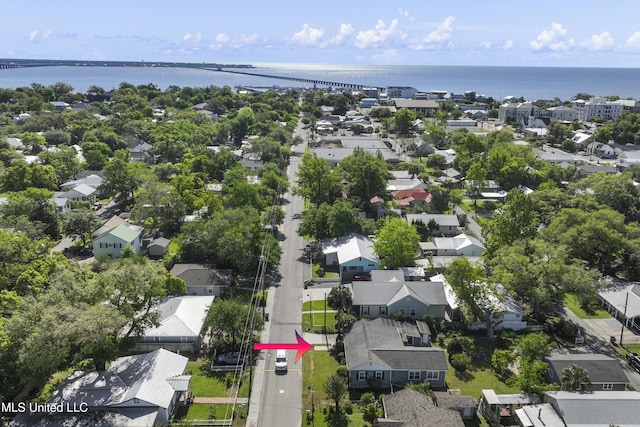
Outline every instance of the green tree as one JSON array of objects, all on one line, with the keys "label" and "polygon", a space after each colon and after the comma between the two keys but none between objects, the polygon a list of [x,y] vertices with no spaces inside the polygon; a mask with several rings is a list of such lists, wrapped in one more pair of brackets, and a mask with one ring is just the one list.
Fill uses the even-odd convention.
[{"label": "green tree", "polygon": [[62,216],[62,230],[67,235],[74,236],[78,236],[82,239],[83,247],[86,247],[88,234],[96,230],[102,223],[99,217],[95,213],[94,211],[86,209],[81,209],[72,211]]},{"label": "green tree", "polygon": [[622,257],[625,249],[628,245],[627,228],[624,223],[624,215],[610,209],[601,209],[589,212],[576,208],[567,208],[560,211],[546,228],[540,232],[542,238],[555,245],[562,244],[569,248],[569,256],[586,261],[588,267],[597,269],[604,274],[612,274],[616,269],[616,261]]},{"label": "green tree", "polygon": [[153,262],[141,257],[133,257],[106,261],[96,268],[102,269],[98,275],[97,280],[98,286],[102,290],[103,296],[109,304],[117,309],[129,321],[119,339],[123,344],[128,345],[132,344],[128,339],[140,337],[148,327],[157,325],[158,313],[153,310],[167,294],[166,283],[166,270],[162,264]]},{"label": "green tree", "polygon": [[495,349],[492,355],[491,361],[491,365],[494,370],[496,374],[503,378],[507,377],[510,372],[510,366],[516,361],[516,357],[511,350]]},{"label": "green tree", "polygon": [[44,165],[51,165],[55,169],[58,180],[59,183],[73,178],[77,172],[82,168],[78,157],[78,153],[75,148],[64,145],[59,147],[54,151],[47,150],[40,152],[38,156]]},{"label": "green tree", "polygon": [[486,282],[486,272],[483,266],[474,266],[464,257],[458,257],[446,269],[444,274],[447,282],[451,285],[456,294],[458,301],[464,305],[472,318],[482,319],[485,323],[488,338],[492,340],[494,336],[493,327],[493,315],[497,309],[496,305],[500,300],[500,294],[494,285]]},{"label": "green tree", "polygon": [[370,228],[364,220],[360,217],[358,209],[346,200],[336,200],[333,204],[323,203],[316,207],[311,205],[305,212],[298,228],[298,233],[303,236],[312,236],[319,240],[331,237],[340,237],[350,233],[363,234],[370,234]]},{"label": "green tree", "polygon": [[350,197],[358,199],[361,205],[367,204],[371,197],[383,194],[386,188],[388,171],[386,162],[379,156],[375,156],[365,151],[361,148],[357,147],[350,156],[346,157],[342,163],[342,167],[346,174],[346,178],[348,182],[348,189]]},{"label": "green tree", "polygon": [[420,237],[414,227],[408,224],[405,220],[398,218],[388,218],[376,233],[373,246],[375,251],[382,261],[385,268],[392,269],[399,267],[412,265],[417,254],[419,247]]},{"label": "green tree", "polygon": [[551,344],[548,337],[543,332],[535,332],[533,333],[529,333],[523,336],[516,342],[515,349],[515,353],[520,359],[522,365],[522,361],[530,361],[542,359],[543,357],[548,355],[551,348]]},{"label": "green tree", "polygon": [[547,127],[547,133],[545,137],[546,142],[552,146],[561,145],[571,134],[568,127],[560,123],[555,122],[551,123]]},{"label": "green tree", "polygon": [[596,298],[597,288],[597,276],[594,271],[585,269],[583,263],[569,256],[567,247],[560,245],[551,244],[540,239],[518,240],[510,245],[506,245],[497,250],[489,263],[495,280],[505,286],[509,291],[533,310],[533,316],[540,320],[544,319],[545,315],[557,301],[562,301],[567,293],[572,292],[579,296],[581,301],[591,301]]},{"label": "green tree", "polygon": [[394,125],[396,130],[399,134],[404,135],[409,134],[411,130],[416,119],[416,115],[415,112],[406,108],[402,108],[396,112],[394,116]]},{"label": "green tree", "polygon": [[341,412],[340,403],[343,397],[348,391],[347,380],[339,374],[333,373],[327,380],[323,385],[323,389],[327,397],[334,402],[335,407],[335,411],[338,415]]},{"label": "green tree", "polygon": [[241,344],[242,338],[245,332],[245,327],[247,323],[247,319],[250,309],[249,305],[236,298],[224,299],[219,298],[212,304],[204,324],[211,328],[212,338],[215,342],[216,347],[226,343],[235,349]]},{"label": "green tree", "polygon": [[304,197],[308,198],[311,203],[318,205],[324,202],[331,203],[339,197],[340,191],[340,177],[330,165],[323,159],[311,154],[308,149],[303,156],[302,161],[297,172],[298,186],[294,191]]},{"label": "green tree", "polygon": [[489,255],[505,245],[509,245],[519,239],[529,239],[534,237],[537,233],[537,229],[539,225],[539,220],[532,199],[520,189],[513,189],[508,193],[504,204],[501,209],[494,213],[493,218],[483,230],[485,236],[487,249]]},{"label": "green tree", "polygon": [[466,187],[468,194],[472,196],[474,204],[474,206],[477,206],[477,199],[480,194],[483,190],[487,188],[488,184],[487,177],[487,170],[479,163],[473,163],[469,168],[466,175]]},{"label": "green tree", "polygon": [[104,166],[103,173],[104,182],[101,189],[106,195],[116,196],[116,200],[123,205],[127,206],[135,202],[135,191],[142,181],[142,177],[146,172],[146,166],[142,163],[131,163],[128,150],[117,150],[108,165]]},{"label": "green tree", "polygon": [[253,110],[249,107],[242,107],[238,112],[235,117],[231,118],[231,136],[236,146],[240,147],[242,140],[247,134],[251,126],[254,124],[256,119]]},{"label": "green tree", "polygon": [[562,385],[562,389],[569,391],[584,391],[584,386],[591,384],[591,380],[590,379],[587,371],[583,367],[573,364],[571,366],[566,368],[562,369],[561,373],[560,378]]}]

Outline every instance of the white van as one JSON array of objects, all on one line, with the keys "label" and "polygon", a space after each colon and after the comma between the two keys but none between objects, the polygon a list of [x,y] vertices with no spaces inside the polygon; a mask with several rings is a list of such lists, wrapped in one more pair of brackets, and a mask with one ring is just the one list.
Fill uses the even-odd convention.
[{"label": "white van", "polygon": [[277,350],[276,353],[275,365],[275,369],[276,373],[281,373],[279,372],[285,373],[287,372],[288,366],[286,352],[285,350]]}]

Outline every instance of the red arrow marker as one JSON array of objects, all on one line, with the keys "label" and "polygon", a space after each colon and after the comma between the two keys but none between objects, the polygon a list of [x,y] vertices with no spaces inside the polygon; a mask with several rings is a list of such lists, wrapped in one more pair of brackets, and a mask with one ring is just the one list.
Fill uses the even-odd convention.
[{"label": "red arrow marker", "polygon": [[297,363],[300,358],[304,353],[313,348],[313,346],[307,342],[302,338],[296,330],[295,334],[296,334],[297,343],[254,343],[254,350],[297,350],[295,361]]}]

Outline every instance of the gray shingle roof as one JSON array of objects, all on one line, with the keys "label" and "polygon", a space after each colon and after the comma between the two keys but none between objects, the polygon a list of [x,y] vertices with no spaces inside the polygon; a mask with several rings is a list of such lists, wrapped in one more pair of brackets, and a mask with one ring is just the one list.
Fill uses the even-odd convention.
[{"label": "gray shingle roof", "polygon": [[379,318],[369,321],[361,320],[354,323],[351,328],[345,335],[345,358],[348,369],[353,369],[366,363],[371,362],[393,369],[400,370],[410,369],[415,370],[448,370],[445,352],[440,349],[428,347],[417,347],[405,346],[399,331],[400,323],[394,320],[385,318]]},{"label": "gray shingle roof", "polygon": [[447,305],[447,300],[442,282],[420,281],[411,281],[403,282],[393,281],[391,282],[353,282],[351,285],[353,296],[353,305],[387,305],[395,301],[400,298],[410,295],[418,301],[422,302],[427,305]]},{"label": "gray shingle roof", "polygon": [[[426,427],[430,426],[445,427],[462,427],[465,425],[460,415],[457,411],[436,407],[430,397],[410,389],[404,389],[383,397],[383,404],[385,415],[385,419],[378,419],[378,425],[398,425],[404,427]],[[392,424],[394,421],[401,422],[401,424]]]},{"label": "gray shingle roof", "polygon": [[622,383],[627,384],[629,381],[619,361],[607,356],[599,354],[552,354],[545,359],[555,373],[555,379],[559,380],[562,374],[562,369],[571,367],[571,365],[576,365],[582,367],[587,371],[589,378],[592,383]]},{"label": "gray shingle roof", "polygon": [[423,213],[419,214],[407,214],[406,217],[408,223],[411,224],[416,221],[422,221],[426,226],[432,219],[440,226],[452,226],[459,227],[460,225],[457,215],[451,214],[430,214]]}]

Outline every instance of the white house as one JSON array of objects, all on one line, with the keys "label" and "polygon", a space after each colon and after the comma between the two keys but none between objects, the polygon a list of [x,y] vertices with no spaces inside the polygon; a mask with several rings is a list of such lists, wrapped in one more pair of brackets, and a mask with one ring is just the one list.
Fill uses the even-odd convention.
[{"label": "white house", "polygon": [[199,349],[206,331],[204,325],[209,309],[214,300],[214,295],[205,295],[203,296],[189,296],[169,297],[159,304],[156,310],[159,316],[158,325],[147,329],[135,347],[140,351],[150,351],[160,348],[180,353],[184,352],[197,353]]},{"label": "white house", "polygon": [[436,237],[430,242],[421,242],[420,247],[424,254],[429,254],[437,256],[461,256],[478,257],[484,252],[485,248],[483,244],[479,240],[464,233],[463,233],[453,237]]},{"label": "white house", "polygon": [[373,240],[368,237],[355,234],[352,234],[335,239],[327,240],[322,243],[323,253],[325,256],[325,261],[327,265],[340,265],[341,277],[343,281],[348,281],[352,280],[354,276],[364,273],[368,273],[379,268],[380,262],[378,257],[373,248]]},{"label": "white house", "polygon": [[606,98],[599,97],[595,97],[585,101],[585,100],[580,99],[573,101],[572,108],[577,111],[577,118],[582,121],[588,121],[596,117],[601,117],[605,119],[613,120],[622,114],[624,108],[622,104],[608,101]]},{"label": "white house", "polygon": [[68,199],[70,201],[84,201],[92,203],[95,201],[95,197],[96,189],[85,184],[80,184],[61,194],[61,197]]},{"label": "white house", "polygon": [[117,216],[115,216],[110,219],[101,227],[92,233],[94,256],[107,255],[116,258],[120,257],[123,249],[128,246],[134,249],[136,254],[140,254],[140,237],[142,229],[129,223],[125,220]]},{"label": "white house", "polygon": [[64,405],[68,408],[77,408],[76,412],[55,412],[45,411],[20,413],[10,425],[18,427],[41,425],[148,427],[169,424],[170,418],[181,401],[184,402],[189,394],[191,375],[186,375],[188,358],[163,349],[159,349],[150,353],[121,357],[112,362],[106,371],[73,371],[53,393],[47,403],[51,405]]}]

